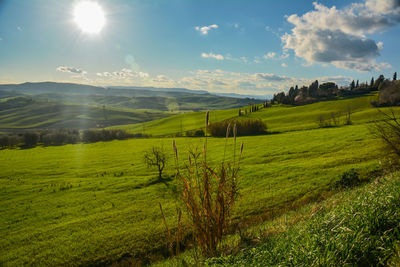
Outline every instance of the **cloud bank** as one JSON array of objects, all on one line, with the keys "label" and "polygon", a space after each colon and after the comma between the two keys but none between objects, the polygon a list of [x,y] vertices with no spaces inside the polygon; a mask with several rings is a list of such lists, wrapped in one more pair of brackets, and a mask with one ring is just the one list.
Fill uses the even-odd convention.
[{"label": "cloud bank", "polygon": [[366,36],[369,34],[379,33],[388,29],[400,22],[400,0],[367,0],[363,3],[358,3],[352,4],[342,9],[338,9],[334,6],[330,8],[316,2],[313,3],[315,10],[310,11],[300,16],[296,14],[287,17],[287,21],[295,26],[291,32],[284,34],[281,38],[284,49],[289,49],[293,50],[296,56],[304,59],[311,64],[315,62],[326,63],[330,63],[340,68],[350,69],[362,71],[382,70],[391,66],[387,63],[377,63],[375,59],[379,56],[384,44],[371,39]]}]

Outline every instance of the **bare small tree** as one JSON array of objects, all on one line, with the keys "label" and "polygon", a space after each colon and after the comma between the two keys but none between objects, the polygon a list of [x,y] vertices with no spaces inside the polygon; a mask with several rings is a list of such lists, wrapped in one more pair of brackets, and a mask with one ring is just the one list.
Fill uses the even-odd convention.
[{"label": "bare small tree", "polygon": [[376,121],[374,125],[375,132],[376,132],[386,146],[386,151],[394,154],[396,158],[400,158],[400,121],[398,115],[397,117],[392,109],[387,113],[383,112],[383,111],[378,109],[378,112],[381,114],[382,118],[380,121]]},{"label": "bare small tree", "polygon": [[162,178],[162,173],[168,160],[168,156],[164,148],[162,147],[158,147],[154,146],[149,150],[144,153],[144,161],[150,169],[150,167],[157,167],[158,171],[158,178],[161,182]]},{"label": "bare small tree", "polygon": [[350,107],[351,106],[348,106],[346,112],[346,117],[345,124],[347,125],[351,125],[352,123],[351,117],[352,111]]}]

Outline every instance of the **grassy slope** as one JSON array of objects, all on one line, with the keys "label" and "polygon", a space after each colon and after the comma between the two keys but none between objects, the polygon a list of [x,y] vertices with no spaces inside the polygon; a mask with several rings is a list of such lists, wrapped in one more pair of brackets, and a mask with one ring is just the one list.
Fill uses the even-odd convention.
[{"label": "grassy slope", "polygon": [[[114,96],[108,95],[74,95],[52,94],[42,94],[35,96],[44,99],[48,99],[76,104],[87,104],[97,106],[101,106],[106,105],[107,107],[136,109],[149,109],[161,111],[167,111],[184,112],[206,110],[226,109],[244,106],[248,104],[249,100],[245,99],[231,98],[205,94],[173,93],[154,92],[148,91],[151,95],[147,96],[143,95],[118,95]],[[262,102],[258,100],[257,103]]]},{"label": "grassy slope", "polygon": [[[8,238],[0,240],[0,262],[18,265],[36,262],[40,264],[81,264],[100,260],[115,259],[127,252],[133,255],[164,244],[157,233],[164,233],[157,204],[162,202],[170,224],[175,208],[174,198],[169,185],[160,184],[148,185],[156,176],[156,172],[149,172],[143,164],[141,156],[145,150],[158,143],[170,147],[172,139],[137,139],[104,143],[71,145],[23,150],[4,150],[0,152],[1,185],[0,204],[0,234]],[[374,169],[377,165],[377,148],[364,125],[307,131],[260,137],[248,137],[238,139],[245,142],[245,157],[243,161],[241,186],[243,197],[237,211],[238,216],[251,215],[294,201],[300,202],[318,197],[340,173],[349,168]],[[223,156],[224,139],[209,139],[210,157],[219,162]],[[177,147],[182,153],[190,145],[201,145],[202,139],[179,138]],[[167,173],[174,173],[170,166]]]},{"label": "grassy slope", "polygon": [[[84,264],[118,259],[123,254],[137,255],[148,252],[165,244],[161,237],[165,234],[157,204],[162,201],[169,225],[173,226],[176,205],[173,193],[173,183],[159,184],[150,183],[156,178],[156,172],[147,170],[142,161],[143,151],[154,145],[163,145],[170,149],[172,138],[153,138],[71,145],[23,150],[0,150],[0,235],[8,238],[0,240],[0,265],[6,263],[13,265],[35,263],[43,265]],[[319,197],[343,171],[354,167],[365,173],[378,167],[379,146],[370,133],[367,124],[360,123],[367,118],[362,116],[356,125],[333,128],[306,130],[270,135],[238,138],[245,143],[245,156],[243,160],[240,185],[243,198],[237,206],[237,217],[251,216],[291,204],[300,204]],[[217,163],[222,160],[225,140],[220,138],[209,138],[209,158]],[[180,159],[186,158],[185,151],[190,146],[202,147],[203,138],[177,138]],[[179,115],[196,125],[204,119],[204,113]],[[176,119],[157,128],[161,134],[176,126]],[[221,111],[211,115],[220,118],[232,116],[232,111]],[[172,176],[173,169],[170,163],[166,172]],[[290,112],[290,108],[276,107],[284,112]],[[307,107],[301,107],[306,114]]]},{"label": "grassy slope", "polygon": [[[275,106],[268,108],[240,117],[241,118],[260,118],[267,124],[269,131],[278,132],[318,128],[317,122],[320,115],[328,118],[332,112],[341,113],[340,119],[343,121],[348,107],[352,109],[352,120],[357,123],[362,123],[373,120],[377,113],[375,109],[370,104],[371,100],[376,99],[376,94],[373,94],[365,96],[345,99],[338,101],[326,101],[308,105],[295,107],[289,106]],[[119,127],[134,133],[140,133],[144,132],[155,136],[170,135],[186,131],[204,127],[204,118],[205,112],[198,112],[196,113],[181,114],[162,119],[134,125],[126,125]],[[225,110],[211,111],[211,122],[219,121],[227,119],[238,118],[238,109]]]},{"label": "grassy slope", "polygon": [[215,266],[319,266],[384,266],[388,263],[395,267],[399,262],[393,256],[400,241],[400,178],[398,173],[394,176],[389,176],[384,180],[370,184],[358,189],[343,192],[322,204],[307,210],[303,210],[303,215],[306,219],[291,226],[286,222],[289,227],[284,231],[264,239],[264,243],[259,247],[251,249],[245,249],[236,256],[210,260],[209,264]]},{"label": "grassy slope", "polygon": [[54,102],[48,102],[44,100],[33,99],[26,97],[12,97],[0,100],[0,128],[7,129],[18,129],[41,128],[53,127],[62,128],[86,128],[97,127],[97,124],[110,125],[133,123],[137,123],[165,117],[172,114],[158,111],[140,110],[125,110],[110,108],[103,109],[102,107]]},{"label": "grassy slope", "polygon": [[[169,135],[183,132],[204,127],[204,123],[205,117],[206,112],[196,112],[192,113],[185,113],[158,120],[150,121],[146,123],[142,123],[135,125],[130,125],[116,126],[113,128],[121,128],[133,133],[143,133],[150,134],[154,136],[158,136]],[[238,109],[231,110],[224,110],[210,111],[210,121],[216,121],[228,119],[235,117],[238,113]]]},{"label": "grassy slope", "polygon": [[345,190],[333,195],[321,202],[311,203],[296,210],[290,210],[272,220],[242,230],[242,237],[237,233],[226,238],[222,244],[222,251],[234,253],[227,256],[206,260],[207,264],[200,259],[196,259],[194,250],[187,251],[177,257],[156,263],[155,266],[183,266],[186,262],[190,265],[227,266],[374,266],[381,265],[398,266],[400,251],[396,251],[400,244],[400,208],[398,204],[400,200],[400,174],[396,173],[375,180],[371,183],[349,190]]}]

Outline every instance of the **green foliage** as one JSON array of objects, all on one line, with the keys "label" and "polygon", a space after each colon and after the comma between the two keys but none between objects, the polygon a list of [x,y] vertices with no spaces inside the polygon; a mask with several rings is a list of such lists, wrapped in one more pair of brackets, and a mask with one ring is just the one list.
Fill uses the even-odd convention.
[{"label": "green foliage", "polygon": [[185,136],[188,137],[203,137],[205,133],[204,134],[204,130],[200,129],[195,129],[197,130],[192,130],[186,131]]},{"label": "green foliage", "polygon": [[31,147],[36,146],[39,140],[39,136],[38,133],[34,132],[25,132],[23,136],[24,140],[24,144],[28,147]]},{"label": "green foliage", "polygon": [[82,141],[86,143],[89,143],[103,141],[109,141],[117,139],[120,140],[132,137],[134,137],[123,130],[112,129],[110,130],[102,129],[104,130],[84,130],[82,134]]},{"label": "green foliage", "polygon": [[360,184],[361,180],[360,180],[358,172],[354,169],[349,169],[351,170],[346,171],[341,175],[339,180],[335,182],[335,187],[338,188],[346,188],[353,187]]},{"label": "green foliage", "polygon": [[313,213],[310,218],[291,227],[287,231],[270,236],[261,246],[243,251],[237,255],[208,260],[208,265],[227,266],[385,266],[389,258],[395,251],[395,245],[400,239],[400,205],[400,181],[398,173],[394,179],[381,181],[381,184],[371,184],[361,189],[345,193],[338,197],[343,203],[332,206]]},{"label": "green foliage", "polygon": [[262,134],[266,132],[267,126],[262,120],[258,119],[243,119],[239,120],[235,120],[218,122],[211,123],[208,130],[211,135],[217,137],[222,137],[226,136],[226,132],[229,124],[234,126],[236,123],[237,131],[237,135],[240,136],[253,135]]},{"label": "green foliage", "polygon": [[109,141],[117,139],[120,140],[136,137],[149,137],[141,134],[130,134],[125,131],[120,129],[100,130],[84,130],[81,135],[80,131],[73,129],[58,129],[54,130],[41,130],[36,132],[30,131],[26,131],[22,134],[15,133],[2,136],[0,136],[0,148],[15,148],[19,145],[25,148],[31,148],[41,144],[45,146],[70,144],[75,144],[80,142],[89,143],[104,141]]}]

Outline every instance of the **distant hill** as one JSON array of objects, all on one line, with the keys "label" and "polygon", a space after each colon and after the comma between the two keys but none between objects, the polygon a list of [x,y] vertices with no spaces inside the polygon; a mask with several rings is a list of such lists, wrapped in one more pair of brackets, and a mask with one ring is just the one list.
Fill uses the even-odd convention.
[{"label": "distant hill", "polygon": [[149,87],[145,87],[127,86],[109,86],[105,88],[116,89],[135,90],[141,91],[144,90],[150,91],[165,92],[179,92],[197,94],[209,94],[209,92],[204,90],[194,90],[183,88],[169,88]]},{"label": "distant hill", "polygon": [[167,88],[145,87],[123,86],[110,86],[106,87],[69,83],[45,82],[27,82],[20,84],[0,84],[0,92],[33,94],[56,93],[67,94],[90,95],[121,96],[137,97],[150,96],[171,96],[176,97],[188,95],[206,95],[221,96],[230,98],[251,99],[265,99],[261,96],[244,95],[231,93],[210,93],[204,90],[192,90],[184,88]]},{"label": "distant hill", "polygon": [[0,130],[9,131],[20,129],[57,128],[70,128],[79,129],[103,127],[117,125],[143,122],[166,117],[172,115],[170,113],[152,110],[121,110],[110,108],[106,108],[75,104],[68,104],[56,101],[52,101],[23,96],[0,99]]},{"label": "distant hill", "polygon": [[[78,128],[87,128],[139,123],[162,118],[179,113],[197,111],[231,109],[246,106],[250,103],[259,103],[263,101],[249,98],[240,98],[217,96],[204,91],[194,91],[182,88],[155,88],[133,87],[102,87],[69,83],[41,82],[39,83],[7,84],[0,84],[0,130],[55,127]],[[104,117],[106,112],[109,117]]]}]

